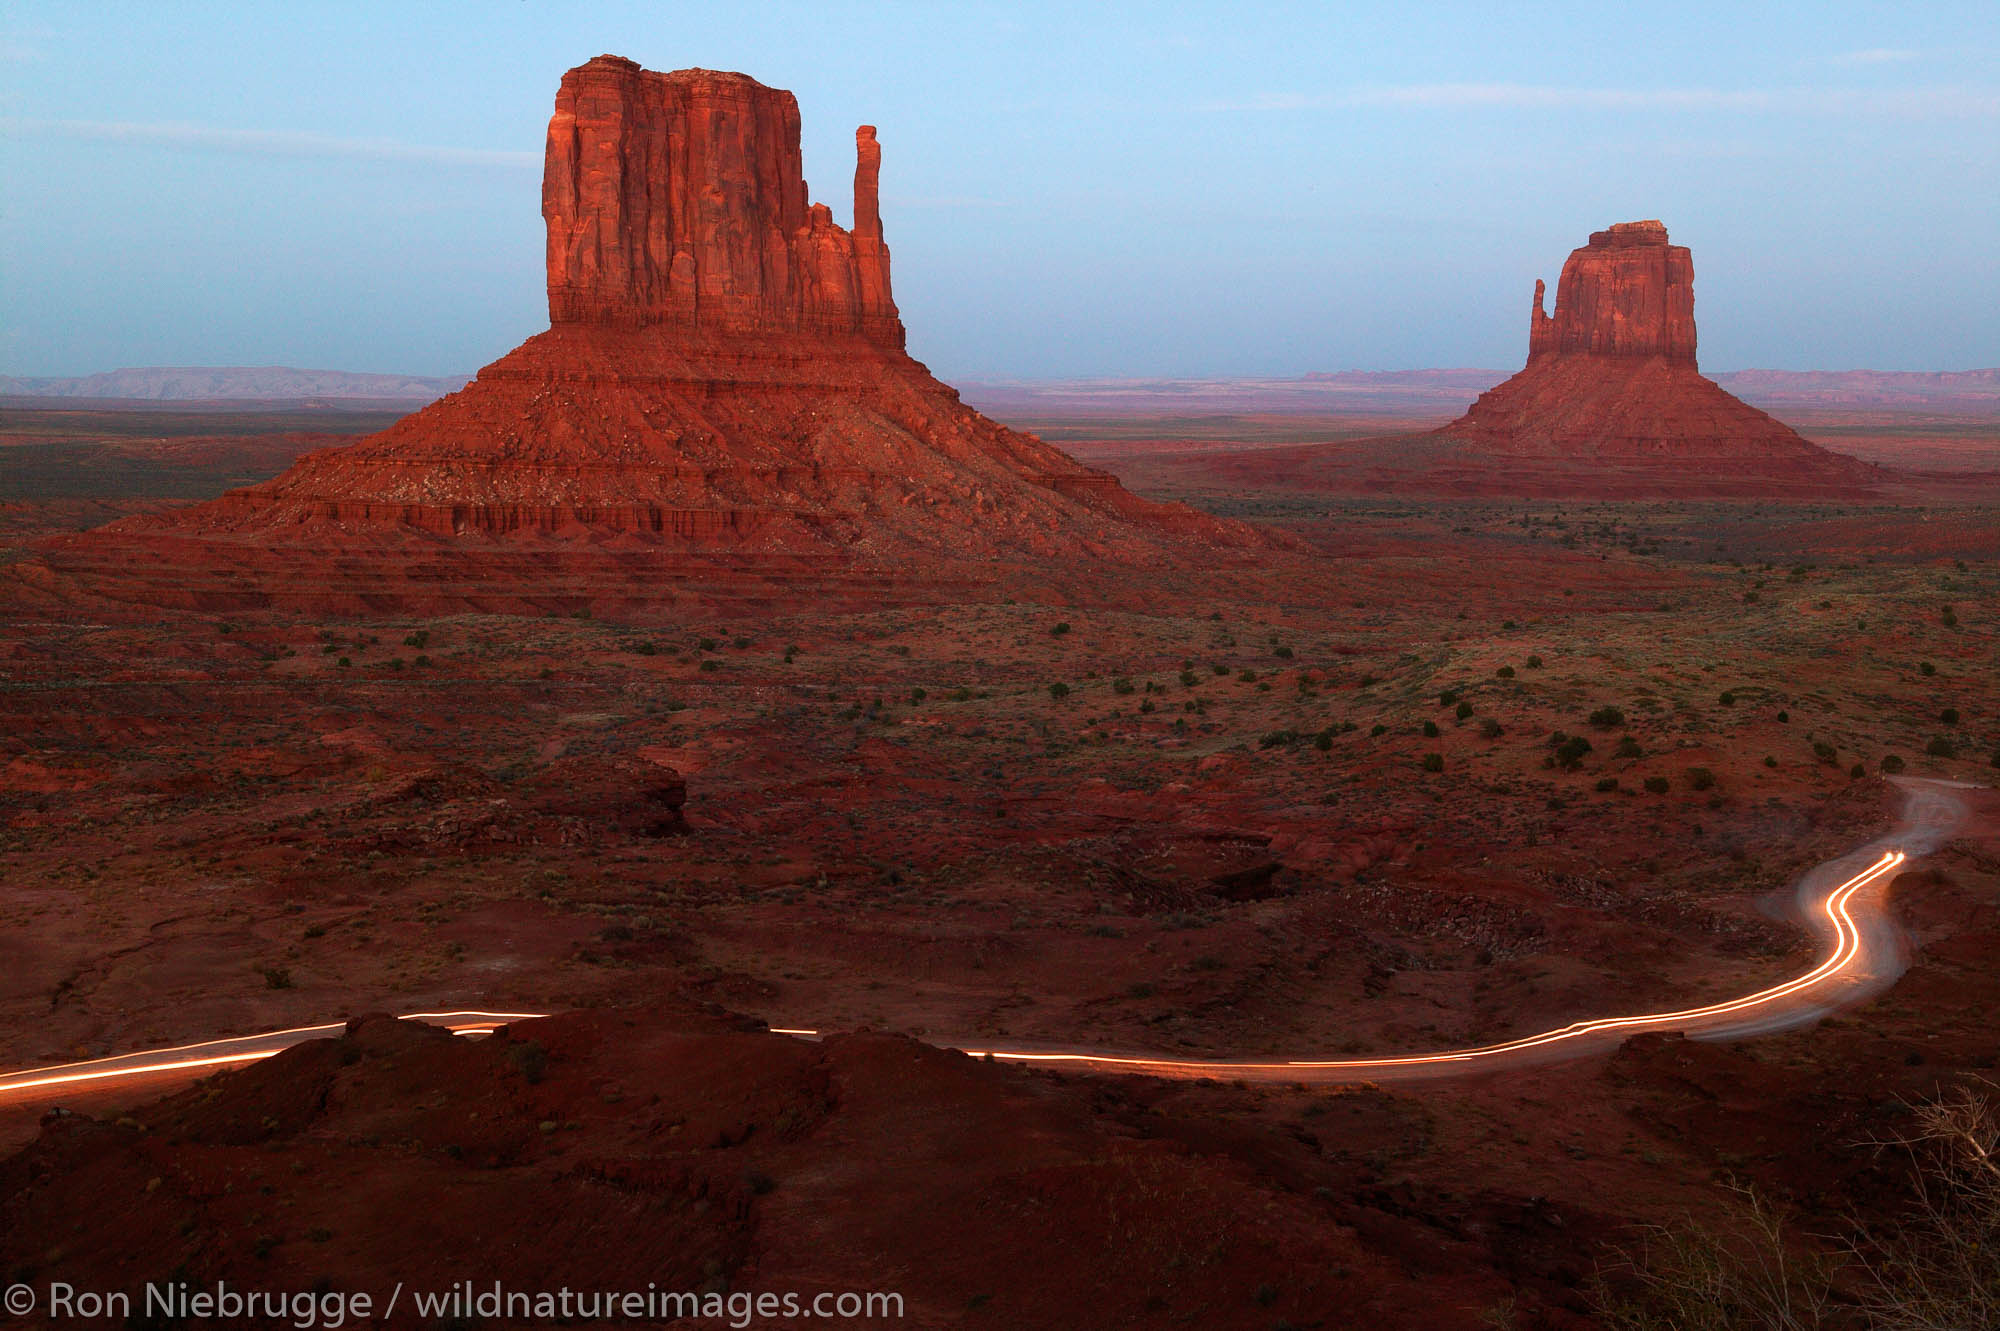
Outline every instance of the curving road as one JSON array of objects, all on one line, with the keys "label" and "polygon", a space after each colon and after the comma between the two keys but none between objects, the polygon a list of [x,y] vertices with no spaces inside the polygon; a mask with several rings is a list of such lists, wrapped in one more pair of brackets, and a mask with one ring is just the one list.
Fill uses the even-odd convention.
[{"label": "curving road", "polygon": [[[1608,1049],[1634,1033],[1662,1030],[1717,1039],[1746,1037],[1802,1024],[1888,987],[1908,966],[1902,935],[1886,908],[1888,883],[1906,862],[1941,848],[1965,818],[1964,783],[1901,778],[1905,807],[1892,833],[1805,873],[1796,885],[1792,907],[1829,945],[1821,962],[1792,979],[1730,1000],[1676,1010],[1592,1019],[1526,1037],[1472,1048],[1364,1059],[1196,1060],[1073,1048],[963,1045],[964,1052],[1011,1062],[1168,1077],[1211,1077],[1333,1084],[1460,1075],[1580,1056]],[[303,1041],[338,1035],[344,1023],[336,1022],[0,1074],[0,1105],[104,1088],[125,1079],[188,1075],[262,1059]],[[547,1015],[530,1012],[459,1011],[404,1014],[404,1019],[442,1025],[461,1035],[484,1035],[512,1021]],[[816,1028],[773,1028],[775,1033],[817,1038]]]}]

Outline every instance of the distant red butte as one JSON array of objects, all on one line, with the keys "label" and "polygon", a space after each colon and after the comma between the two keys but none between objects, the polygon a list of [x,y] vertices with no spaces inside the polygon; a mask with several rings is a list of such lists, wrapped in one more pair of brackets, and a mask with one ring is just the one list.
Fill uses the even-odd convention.
[{"label": "distant red butte", "polygon": [[1616,224],[1571,253],[1562,270],[1554,315],[1545,312],[1546,284],[1536,281],[1526,368],[1480,395],[1462,417],[1432,432],[1229,452],[1162,462],[1142,469],[1149,482],[1222,488],[1482,495],[1557,495],[1612,498],[1683,497],[1857,498],[1907,478],[1820,447],[1701,376],[1697,366],[1692,261],[1687,247],[1671,245],[1660,221]]},{"label": "distant red butte", "polygon": [[70,582],[117,600],[215,610],[266,607],[308,613],[619,611],[737,594],[854,604],[991,580],[993,563],[1189,567],[1258,557],[1276,543],[1253,528],[1133,497],[1111,476],[975,412],[906,353],[877,202],[881,152],[873,126],[858,129],[852,231],[807,198],[795,97],[740,74],[694,69],[660,74],[602,55],[564,75],[549,126],[543,192],[551,328],[485,369],[467,386],[361,442],[309,454],[278,478],[166,516],[131,520],[48,547],[40,574],[50,601]]},{"label": "distant red butte", "polygon": [[1545,284],[1537,280],[1531,317],[1529,358],[1525,369],[1480,396],[1464,416],[1436,433],[1500,457],[1590,465],[1673,468],[1677,485],[1711,479],[1731,488],[1740,483],[1865,488],[1885,477],[1877,468],[1817,447],[1777,420],[1737,399],[1698,372],[1692,262],[1688,248],[1670,244],[1664,224],[1649,220],[1614,225],[1571,253],[1563,267],[1553,317],[1544,311]]}]

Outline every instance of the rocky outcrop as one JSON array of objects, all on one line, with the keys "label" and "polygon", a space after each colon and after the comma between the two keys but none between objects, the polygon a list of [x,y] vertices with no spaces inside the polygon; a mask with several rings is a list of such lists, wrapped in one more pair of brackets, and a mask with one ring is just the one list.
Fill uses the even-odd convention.
[{"label": "rocky outcrop", "polygon": [[[126,579],[129,598],[215,608],[270,606],[302,611],[636,609],[681,597],[697,579],[710,595],[750,569],[762,582],[809,577],[814,600],[879,600],[881,586],[966,588],[996,562],[1059,561],[1072,572],[1100,565],[1206,567],[1228,550],[1257,558],[1277,542],[1245,525],[1133,497],[1113,478],[975,412],[905,352],[879,210],[881,148],[872,125],[857,129],[852,231],[807,198],[794,97],[739,74],[692,69],[663,75],[605,55],[564,76],[549,128],[543,198],[551,327],[485,369],[468,386],[360,442],[311,454],[276,479],[166,517],[125,522],[64,544],[48,559],[83,580]],[[522,543],[563,546],[560,558],[520,559]]]},{"label": "rocky outcrop", "polygon": [[1657,220],[1622,223],[1592,234],[1588,245],[1572,251],[1562,269],[1554,317],[1544,313],[1545,284],[1537,280],[1530,335],[1530,363],[1545,356],[1582,354],[1621,357],[1658,357],[1692,366],[1696,360],[1692,261],[1688,248],[1669,244],[1666,228]]},{"label": "rocky outcrop", "polygon": [[872,126],[858,130],[853,233],[838,227],[825,205],[809,205],[801,165],[799,110],[793,96],[743,75],[696,69],[657,74],[616,56],[601,56],[564,75],[548,131],[543,194],[551,323],[637,326],[659,324],[721,332],[770,330],[854,333],[900,348],[905,337],[891,295],[877,199],[881,151]]},{"label": "rocky outcrop", "polygon": [[1527,364],[1521,372],[1481,395],[1466,414],[1436,434],[1470,445],[1470,454],[1452,465],[1475,464],[1481,454],[1585,468],[1611,466],[1627,470],[1620,483],[1640,480],[1645,469],[1677,468],[1672,487],[1677,494],[1701,490],[1704,475],[1735,494],[1768,481],[1796,493],[1800,486],[1848,494],[1881,482],[1885,475],[1868,464],[1818,448],[1776,419],[1740,401],[1698,373],[1692,263],[1688,248],[1672,245],[1660,221],[1615,224],[1572,252],[1563,266],[1553,316],[1545,311],[1546,284],[1536,281]]}]

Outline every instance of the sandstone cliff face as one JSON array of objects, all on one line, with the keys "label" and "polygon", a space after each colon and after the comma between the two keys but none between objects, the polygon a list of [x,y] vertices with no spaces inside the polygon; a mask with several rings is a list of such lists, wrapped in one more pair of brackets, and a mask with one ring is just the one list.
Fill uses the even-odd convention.
[{"label": "sandstone cliff face", "polygon": [[1545,312],[1545,283],[1536,281],[1527,366],[1479,398],[1465,415],[1437,433],[1467,442],[1479,453],[1568,464],[1671,465],[1690,470],[1681,480],[1697,487],[1702,469],[1735,486],[1754,472],[1793,487],[1819,482],[1844,494],[1880,481],[1881,472],[1868,464],[1820,449],[1777,420],[1730,395],[1698,372],[1691,253],[1670,243],[1665,226],[1652,220],[1613,225],[1570,254],[1562,269],[1554,315]]},{"label": "sandstone cliff face", "polygon": [[135,596],[214,608],[266,605],[306,611],[632,609],[685,596],[696,572],[717,596],[737,585],[816,582],[813,598],[880,602],[884,588],[965,587],[995,576],[985,563],[1207,567],[1224,551],[1254,558],[1282,543],[1244,525],[1133,497],[1113,478],[975,412],[904,351],[879,208],[880,147],[873,126],[858,129],[852,231],[806,197],[795,99],[742,75],[691,69],[663,75],[605,55],[564,76],[550,124],[543,193],[551,328],[482,370],[472,383],[370,438],[307,456],[278,478],[160,518],[124,522],[72,542],[49,558],[85,580],[136,567],[172,573],[173,587],[152,576]]},{"label": "sandstone cliff face", "polygon": [[859,334],[898,347],[905,336],[890,291],[878,202],[881,151],[871,125],[858,130],[853,233],[836,226],[824,205],[809,205],[801,164],[799,111],[794,96],[741,75],[699,69],[655,74],[616,56],[601,56],[565,74],[548,131],[543,194],[551,322],[633,326],[668,324],[714,331],[801,330]]},{"label": "sandstone cliff face", "polygon": [[1657,220],[1621,223],[1591,235],[1589,245],[1573,250],[1562,268],[1554,317],[1544,313],[1545,284],[1537,280],[1530,336],[1530,361],[1549,355],[1587,354],[1626,357],[1658,356],[1692,366],[1695,362],[1692,261],[1688,248],[1669,244],[1666,228]]}]

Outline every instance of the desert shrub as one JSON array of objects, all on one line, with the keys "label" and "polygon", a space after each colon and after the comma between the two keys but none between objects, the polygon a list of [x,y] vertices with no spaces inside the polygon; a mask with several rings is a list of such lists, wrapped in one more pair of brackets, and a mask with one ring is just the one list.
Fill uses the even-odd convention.
[{"label": "desert shrub", "polygon": [[1050,635],[1058,637],[1066,635],[1071,632],[1071,625],[1065,621],[1057,623],[1051,627],[1049,631]]},{"label": "desert shrub", "polygon": [[1955,628],[1958,624],[1958,618],[1953,608],[1948,606],[1943,608],[1940,618],[1944,628]]},{"label": "desert shrub", "polygon": [[1995,768],[2000,768],[2000,749],[1996,749],[1991,757],[1989,765]]},{"label": "desert shrub", "polygon": [[1691,789],[1698,791],[1705,791],[1713,788],[1716,784],[1716,778],[1712,770],[1702,766],[1688,768],[1685,775]]},{"label": "desert shrub", "polygon": [[1781,710],[1776,713],[1775,719],[1779,724],[1789,724],[1789,715],[1787,710]]},{"label": "desert shrub", "polygon": [[293,981],[288,968],[273,966],[265,966],[259,968],[268,989],[277,990],[286,990],[293,988]]},{"label": "desert shrub", "polygon": [[1725,1224],[1690,1215],[1678,1225],[1646,1227],[1642,1246],[1609,1271],[1601,1272],[1594,1291],[1599,1314],[1614,1331],[1812,1331],[1831,1324],[1833,1265],[1815,1251],[1805,1261],[1798,1258],[1785,1215],[1745,1187]]},{"label": "desert shrub", "polygon": [[1449,706],[1458,701],[1460,695],[1456,690],[1446,689],[1439,694],[1438,702],[1440,706]]},{"label": "desert shrub", "polygon": [[1316,734],[1313,741],[1315,749],[1323,752],[1331,750],[1335,731],[1334,727],[1329,726]]},{"label": "desert shrub", "polygon": [[1949,725],[1956,725],[1959,720],[1959,714],[1956,708],[1948,707],[1941,710],[1939,719],[1942,724]]},{"label": "desert shrub", "polygon": [[1590,724],[1605,729],[1617,728],[1625,723],[1626,717],[1621,708],[1611,705],[1605,705],[1594,710],[1588,717]]},{"label": "desert shrub", "polygon": [[1903,772],[1906,766],[1905,760],[1898,755],[1892,753],[1884,755],[1880,760],[1878,766],[1883,773],[1892,775]]},{"label": "desert shrub", "polygon": [[1468,701],[1460,701],[1455,710],[1455,716],[1462,721],[1472,716],[1475,710],[1473,705]]},{"label": "desert shrub", "polygon": [[1067,697],[1071,690],[1067,683],[1057,682],[1048,685],[1048,692],[1051,698],[1058,701]]},{"label": "desert shrub", "polygon": [[911,691],[910,698],[911,705],[918,704],[923,702],[928,698],[927,690],[921,687],[916,687]]},{"label": "desert shrub", "polygon": [[1614,750],[1614,756],[1627,759],[1635,759],[1643,756],[1643,749],[1636,739],[1629,734],[1621,738]]},{"label": "desert shrub", "polygon": [[1437,773],[1442,771],[1444,766],[1443,756],[1438,753],[1429,753],[1424,755],[1421,761],[1422,770],[1429,773]]},{"label": "desert shrub", "polygon": [[719,645],[718,640],[712,637],[703,637],[698,640],[699,651],[710,652],[717,650]]},{"label": "desert shrub", "polygon": [[1557,765],[1566,770],[1574,770],[1580,766],[1585,755],[1593,749],[1589,740],[1581,736],[1574,736],[1565,740],[1556,748],[1554,756]]},{"label": "desert shrub", "polygon": [[1218,662],[1214,664],[1211,668],[1214,674],[1219,677],[1228,675],[1231,669],[1227,664]]},{"label": "desert shrub", "polygon": [[[737,650],[747,650],[752,644],[752,639],[746,636],[739,636],[733,639],[732,646]],[[904,648],[901,654],[908,655],[908,648]]]},{"label": "desert shrub", "polygon": [[1929,756],[1949,759],[1956,756],[1956,746],[1949,738],[1942,736],[1935,736],[1926,744],[1925,753]]},{"label": "desert shrub", "polygon": [[1250,669],[1244,669],[1239,673],[1238,678],[1240,682],[1253,683],[1257,681],[1257,676],[1255,671]]},{"label": "desert shrub", "polygon": [[1480,723],[1480,732],[1485,738],[1492,739],[1500,737],[1505,733],[1504,727],[1494,717],[1483,717]]},{"label": "desert shrub", "polygon": [[1426,720],[1422,725],[1422,732],[1425,738],[1435,738],[1439,736],[1441,732],[1438,726],[1434,721]]},{"label": "desert shrub", "polygon": [[1921,1331],[2000,1326],[2000,1113],[1986,1084],[1958,1087],[1926,1104],[1904,1107],[1913,1126],[1875,1149],[1901,1152],[1911,1161],[1911,1194],[1903,1214],[1888,1222],[1859,1222],[1828,1257],[1825,1247],[1799,1240],[1787,1216],[1748,1188],[1735,1188],[1737,1197],[1718,1217],[1688,1217],[1677,1225],[1648,1227],[1641,1248],[1599,1275],[1592,1291],[1598,1314],[1613,1331],[1736,1331],[1807,1331],[1837,1327],[1865,1331]]},{"label": "desert shrub", "polygon": [[1147,699],[1142,702],[1140,709],[1141,713],[1153,713],[1156,709],[1156,705],[1151,699]]},{"label": "desert shrub", "polygon": [[1619,780],[1615,777],[1604,777],[1597,781],[1595,788],[1599,793],[1613,792],[1619,789]]},{"label": "desert shrub", "polygon": [[1301,737],[1298,731],[1291,729],[1282,729],[1268,732],[1260,738],[1259,747],[1265,749],[1296,744]]},{"label": "desert shrub", "polygon": [[1651,776],[1644,780],[1644,788],[1651,794],[1666,794],[1670,787],[1670,783],[1667,778],[1660,776]]},{"label": "desert shrub", "polygon": [[427,647],[430,635],[428,630],[417,630],[407,635],[403,640],[403,645],[421,649]]},{"label": "desert shrub", "polygon": [[1184,687],[1194,687],[1198,681],[1198,676],[1190,669],[1180,671],[1179,680]]},{"label": "desert shrub", "polygon": [[1124,677],[1115,678],[1112,686],[1115,693],[1122,695],[1129,695],[1135,691],[1135,685],[1131,679]]},{"label": "desert shrub", "polygon": [[1378,723],[1371,728],[1369,733],[1371,738],[1377,738],[1386,733],[1388,728],[1385,724]]},{"label": "desert shrub", "polygon": [[1864,763],[1857,762],[1850,767],[1848,774],[1851,780],[1856,780],[1863,779],[1866,775],[1866,767]]},{"label": "desert shrub", "polygon": [[1762,761],[1764,766],[1770,769],[1774,769],[1779,766],[1778,761],[1774,756],[1766,755]]},{"label": "desert shrub", "polygon": [[1510,679],[1516,677],[1516,670],[1510,665],[1502,665],[1496,671],[1496,676],[1500,678]]},{"label": "desert shrub", "polygon": [[655,656],[658,651],[657,645],[650,640],[639,640],[631,646],[631,651],[635,654],[643,656]]},{"label": "desert shrub", "polygon": [[1531,669],[1542,669],[1544,664],[1543,659],[1539,654],[1527,656],[1525,663],[1526,668]]},{"label": "desert shrub", "polygon": [[1936,675],[1936,669],[1935,664],[1929,661],[1920,662],[1919,668],[1920,674],[1926,677],[1931,677]]},{"label": "desert shrub", "polygon": [[1725,691],[1719,695],[1718,701],[1724,707],[1733,706],[1736,701],[1736,696],[1734,692],[1730,691]]},{"label": "desert shrub", "polygon": [[336,663],[339,668],[351,668],[352,662],[350,657],[344,655],[339,657]]},{"label": "desert shrub", "polygon": [[539,1084],[543,1079],[549,1058],[546,1050],[537,1040],[509,1045],[506,1056],[508,1063],[530,1084]]},{"label": "desert shrub", "polygon": [[1815,756],[1820,762],[1830,764],[1836,761],[1837,751],[1834,746],[1824,741],[1814,741],[1811,746]]},{"label": "desert shrub", "polygon": [[1278,658],[1283,659],[1290,659],[1294,657],[1294,651],[1289,645],[1279,645],[1273,649],[1273,655]]}]

